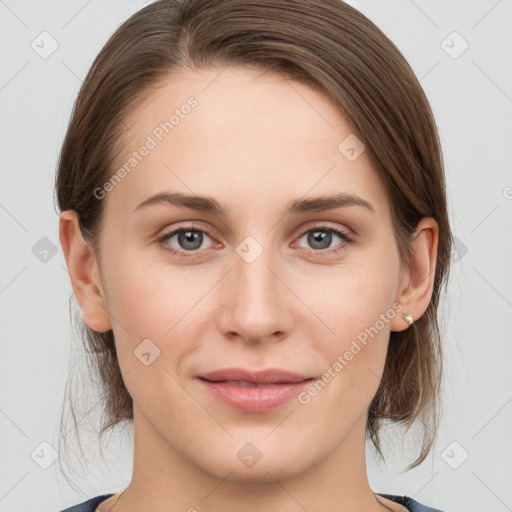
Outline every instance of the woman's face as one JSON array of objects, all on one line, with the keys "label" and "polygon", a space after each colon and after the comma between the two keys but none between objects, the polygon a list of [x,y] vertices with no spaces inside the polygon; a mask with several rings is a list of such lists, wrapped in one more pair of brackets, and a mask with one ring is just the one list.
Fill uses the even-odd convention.
[{"label": "woman's face", "polygon": [[[302,471],[331,456],[352,457],[363,449],[367,411],[382,375],[390,330],[403,330],[405,324],[396,301],[406,280],[400,265],[387,196],[351,126],[323,92],[278,76],[235,67],[222,70],[184,71],[172,77],[129,114],[126,152],[118,155],[115,168],[118,178],[96,193],[105,204],[104,228],[99,245],[99,272],[125,384],[134,401],[136,434],[141,439],[158,439],[159,449],[174,454],[215,476],[248,481],[272,476],[283,478]],[[238,383],[208,383],[200,376],[234,367],[253,372],[278,368],[313,380],[296,384],[278,384],[289,379],[276,377],[272,386],[247,387]],[[184,197],[146,203],[150,197],[165,194]],[[251,380],[251,376],[233,375],[219,380]]]}]

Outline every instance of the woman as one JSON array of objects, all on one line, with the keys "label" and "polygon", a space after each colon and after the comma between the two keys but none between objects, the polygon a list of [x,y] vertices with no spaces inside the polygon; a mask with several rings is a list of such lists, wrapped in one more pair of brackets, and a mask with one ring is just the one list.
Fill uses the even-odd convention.
[{"label": "woman", "polygon": [[61,153],[56,181],[60,218],[60,240],[85,328],[85,342],[93,352],[106,394],[104,431],[124,420],[134,423],[134,462],[131,483],[121,493],[98,496],[66,511],[116,512],[185,510],[192,511],[436,511],[408,497],[374,493],[369,485],[365,461],[365,439],[371,439],[382,457],[378,435],[386,419],[409,428],[417,420],[426,426],[418,456],[409,469],[421,463],[431,450],[439,420],[437,396],[441,379],[441,350],[436,310],[448,275],[452,239],[447,211],[442,156],[435,122],[422,88],[401,53],[369,19],[339,0],[250,1],[167,0],[155,2],[136,13],[117,30],[97,57],[79,93]]}]

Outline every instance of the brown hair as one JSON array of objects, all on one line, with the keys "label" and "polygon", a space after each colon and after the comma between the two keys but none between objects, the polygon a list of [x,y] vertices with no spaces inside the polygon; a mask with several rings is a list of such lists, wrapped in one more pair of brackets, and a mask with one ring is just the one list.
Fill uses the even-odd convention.
[{"label": "brown hair", "polygon": [[[339,0],[161,0],[150,4],[133,15],[113,34],[94,61],[78,94],[60,155],[55,185],[60,210],[76,210],[83,238],[95,247],[101,231],[103,202],[92,193],[113,175],[113,161],[122,148],[126,114],[166,78],[184,68],[200,69],[232,65],[249,66],[276,73],[323,90],[352,124],[354,131],[366,146],[376,172],[385,185],[392,211],[395,237],[401,262],[409,265],[411,236],[421,217],[433,217],[439,225],[438,250],[432,298],[425,314],[404,332],[392,332],[382,380],[368,411],[367,432],[382,459],[379,432],[387,419],[410,428],[418,418],[424,426],[422,444],[418,457],[407,469],[420,465],[431,450],[439,423],[438,395],[441,387],[442,361],[439,323],[437,313],[441,290],[448,278],[452,240],[447,211],[442,153],[435,121],[427,99],[411,68],[395,45],[363,14]],[[123,420],[133,418],[133,402],[124,385],[116,355],[113,332],[94,332],[79,319],[81,334],[90,353],[104,393],[105,413],[100,435]]]}]

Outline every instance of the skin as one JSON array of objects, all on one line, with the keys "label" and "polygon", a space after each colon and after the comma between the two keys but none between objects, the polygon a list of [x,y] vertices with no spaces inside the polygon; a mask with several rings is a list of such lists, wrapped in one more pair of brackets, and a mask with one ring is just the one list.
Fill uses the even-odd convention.
[{"label": "skin", "polygon": [[[438,236],[436,220],[426,217],[419,223],[413,243],[413,263],[409,269],[400,264],[387,196],[365,152],[350,162],[337,147],[354,130],[323,92],[282,77],[247,68],[231,67],[226,69],[184,70],[168,79],[128,116],[127,153],[118,156],[120,167],[160,122],[193,95],[199,103],[105,198],[104,228],[96,252],[81,239],[74,211],[61,213],[60,238],[74,290],[85,324],[99,332],[113,329],[120,366],[128,390],[134,401],[134,465],[132,479],[117,503],[120,493],[102,503],[98,510],[131,511],[141,510],[256,511],[358,511],[407,510],[398,504],[374,494],[368,483],[365,459],[365,427],[367,412],[382,375],[390,331],[402,331],[409,326],[398,312],[307,406],[294,399],[266,413],[249,413],[229,408],[204,391],[195,375],[234,365],[254,369],[276,367],[319,378],[365,329],[398,302],[417,320],[426,310],[432,295]],[[162,191],[211,196],[230,209],[225,216],[162,204],[132,212],[145,198]],[[285,212],[289,201],[335,192],[357,194],[373,205],[375,214],[359,206],[296,214]],[[176,235],[161,244],[156,238],[191,222],[203,231],[203,243],[189,258],[165,252],[163,243],[185,252]],[[341,229],[355,236],[349,244],[334,234],[326,249],[307,236],[320,227]],[[147,367],[133,353],[147,337],[159,348],[161,354]],[[250,264],[235,251],[247,236],[253,237],[264,251]],[[250,468],[241,463],[236,454],[248,441],[257,446],[263,457]]]}]

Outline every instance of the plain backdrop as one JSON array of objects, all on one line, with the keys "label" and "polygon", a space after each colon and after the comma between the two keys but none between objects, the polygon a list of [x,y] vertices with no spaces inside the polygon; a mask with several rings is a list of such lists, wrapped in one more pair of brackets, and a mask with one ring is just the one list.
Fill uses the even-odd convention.
[{"label": "plain backdrop", "polygon": [[[407,495],[448,512],[502,512],[512,509],[512,235],[512,1],[356,0],[350,2],[376,23],[404,53],[424,87],[437,120],[444,150],[451,220],[457,243],[447,302],[443,305],[445,366],[444,414],[437,444],[425,463],[413,471],[401,473],[416,451],[403,449],[396,438],[390,438],[387,464],[377,464],[368,446],[368,471],[373,491]],[[58,216],[53,205],[53,183],[56,163],[74,99],[90,64],[112,32],[145,2],[130,0],[87,0],[47,1],[0,0],[0,230],[1,234],[0,287],[0,512],[55,512],[101,493],[120,491],[130,480],[132,455],[130,433],[114,436],[104,451],[106,462],[96,457],[94,434],[90,434],[85,453],[70,464],[87,466],[82,475],[72,477],[73,486],[62,476],[54,459],[64,390],[74,341],[68,305],[71,287],[58,237]],[[92,392],[90,412],[80,419],[84,426],[99,411]]]}]

